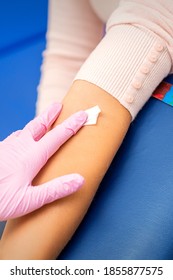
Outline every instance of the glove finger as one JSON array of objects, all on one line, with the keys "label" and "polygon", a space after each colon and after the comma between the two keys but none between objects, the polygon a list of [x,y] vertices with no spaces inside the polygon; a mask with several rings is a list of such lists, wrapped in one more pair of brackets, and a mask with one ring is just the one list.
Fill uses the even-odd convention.
[{"label": "glove finger", "polygon": [[11,143],[12,139],[14,139],[20,135],[22,131],[23,130],[18,130],[14,132],[13,132],[2,141],[7,143],[9,140]]},{"label": "glove finger", "polygon": [[38,186],[29,186],[25,198],[26,202],[23,201],[23,205],[28,205],[28,209],[24,209],[25,214],[33,211],[41,207],[46,204],[50,203],[56,200],[67,196],[77,191],[84,183],[84,179],[81,175],[77,174],[71,174],[63,176],[56,178],[50,181]]},{"label": "glove finger", "polygon": [[74,114],[63,122],[47,133],[38,143],[38,153],[41,152],[40,156],[44,154],[47,161],[60,147],[63,144],[81,128],[86,121],[87,119],[87,113],[84,111],[80,111]]},{"label": "glove finger", "polygon": [[35,141],[37,141],[41,139],[43,137],[50,127],[54,122],[59,115],[62,109],[62,104],[58,103],[54,103],[48,107],[46,111],[45,111],[27,124],[24,128],[23,131],[24,134],[29,132],[29,133]]}]

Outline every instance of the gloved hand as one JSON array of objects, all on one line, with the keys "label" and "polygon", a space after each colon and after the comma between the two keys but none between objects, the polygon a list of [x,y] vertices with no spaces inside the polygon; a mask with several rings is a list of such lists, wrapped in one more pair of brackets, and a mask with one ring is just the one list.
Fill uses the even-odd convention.
[{"label": "gloved hand", "polygon": [[84,178],[78,174],[72,174],[59,177],[43,184],[39,186],[32,186],[31,182],[38,172],[44,166],[47,161],[58,149],[65,142],[80,129],[87,119],[87,114],[83,111],[77,112],[60,124],[48,132],[47,131],[48,129],[60,114],[62,108],[61,104],[56,103],[52,105],[41,115],[37,117],[26,125],[23,130],[17,131],[13,133],[0,143],[0,221],[22,216],[35,210],[44,205],[66,196],[78,190],[84,184]]}]

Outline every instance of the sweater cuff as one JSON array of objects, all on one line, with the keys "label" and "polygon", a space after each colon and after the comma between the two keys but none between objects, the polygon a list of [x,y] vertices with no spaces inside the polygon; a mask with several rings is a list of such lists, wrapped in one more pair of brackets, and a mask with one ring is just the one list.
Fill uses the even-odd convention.
[{"label": "sweater cuff", "polygon": [[141,28],[128,24],[123,24],[119,25],[116,25],[111,28],[96,48],[87,59],[73,80],[85,80],[94,84],[101,88],[116,98],[130,113],[133,120],[139,111],[144,105],[160,82],[169,74],[171,67],[171,59],[165,42],[159,37],[146,29]]}]

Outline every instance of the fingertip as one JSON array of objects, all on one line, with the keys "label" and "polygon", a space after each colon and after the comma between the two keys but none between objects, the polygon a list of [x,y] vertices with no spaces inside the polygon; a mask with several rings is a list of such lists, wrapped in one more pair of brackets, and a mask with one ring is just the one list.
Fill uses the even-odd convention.
[{"label": "fingertip", "polygon": [[77,189],[83,186],[83,185],[85,181],[84,177],[79,174],[73,174],[74,178],[73,176],[74,185],[73,188],[77,187],[75,188]]},{"label": "fingertip", "polygon": [[62,103],[56,102],[52,103],[48,108],[48,111],[53,113],[57,114],[61,112],[63,106]]},{"label": "fingertip", "polygon": [[52,106],[53,106],[58,109],[62,109],[63,106],[62,103],[58,102],[54,102],[53,104],[52,102]]},{"label": "fingertip", "polygon": [[67,175],[66,178],[69,177],[68,180],[66,180],[63,184],[65,190],[68,194],[71,193],[75,192],[80,189],[83,185],[85,181],[84,179],[85,178],[78,174],[70,174],[72,175]]},{"label": "fingertip", "polygon": [[88,116],[87,112],[86,112],[82,110],[78,112],[77,111],[76,116],[77,120],[82,122],[84,124],[86,121],[88,117]]},{"label": "fingertip", "polygon": [[87,120],[88,116],[88,114],[84,111],[80,111],[74,114],[68,119],[65,122],[65,127],[68,129],[72,130],[74,135],[75,134],[78,132],[78,131],[84,124]]}]

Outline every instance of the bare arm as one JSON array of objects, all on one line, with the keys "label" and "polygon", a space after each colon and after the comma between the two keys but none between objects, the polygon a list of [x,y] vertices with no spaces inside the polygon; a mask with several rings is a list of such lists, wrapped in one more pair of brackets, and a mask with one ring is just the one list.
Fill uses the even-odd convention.
[{"label": "bare arm", "polygon": [[130,113],[113,97],[98,87],[90,83],[83,81],[75,81],[64,100],[64,108],[58,122],[60,122],[72,113],[81,109],[86,109],[97,104],[101,107],[101,113],[97,125],[82,128],[75,137],[69,140],[50,160],[34,181],[35,184],[42,183],[58,176],[73,172],[78,172],[85,177],[85,185],[75,194],[46,206],[39,210],[22,218],[9,221],[5,229],[1,242],[1,259],[53,259],[59,254],[73,234],[84,216],[96,192],[99,185],[123,139],[128,129],[131,119]]}]

